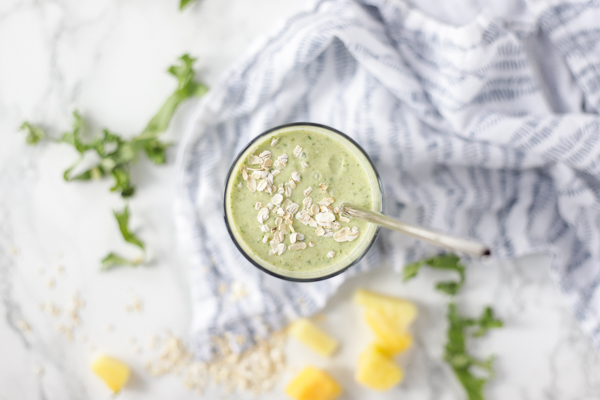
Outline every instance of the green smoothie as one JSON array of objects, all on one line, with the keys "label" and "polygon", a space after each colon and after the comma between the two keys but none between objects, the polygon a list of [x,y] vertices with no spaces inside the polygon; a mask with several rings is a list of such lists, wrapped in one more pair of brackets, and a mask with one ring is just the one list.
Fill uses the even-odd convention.
[{"label": "green smoothie", "polygon": [[376,232],[376,226],[359,220],[348,218],[340,214],[339,205],[346,202],[376,210],[381,210],[381,192],[376,174],[367,158],[355,145],[344,137],[328,129],[309,125],[296,125],[281,128],[262,137],[241,155],[233,169],[228,181],[225,197],[226,216],[233,236],[243,250],[252,260],[276,274],[303,279],[329,275],[349,265],[366,251]]}]

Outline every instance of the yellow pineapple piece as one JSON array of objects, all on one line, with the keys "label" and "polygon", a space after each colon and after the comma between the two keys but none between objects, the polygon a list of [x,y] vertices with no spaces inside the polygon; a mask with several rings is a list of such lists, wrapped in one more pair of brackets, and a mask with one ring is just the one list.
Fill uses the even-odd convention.
[{"label": "yellow pineapple piece", "polygon": [[403,372],[401,368],[394,363],[390,355],[376,344],[371,344],[361,353],[358,364],[355,376],[357,382],[369,388],[380,391],[384,391],[390,389],[401,381],[403,377]]},{"label": "yellow pineapple piece", "polygon": [[304,318],[295,321],[290,327],[289,332],[290,334],[310,348],[321,355],[327,357],[331,355],[338,348],[338,342],[322,330],[309,320]]},{"label": "yellow pineapple piece", "polygon": [[336,381],[325,372],[311,366],[306,366],[290,383],[285,390],[286,394],[296,400],[336,400],[342,392],[342,389]]},{"label": "yellow pineapple piece", "polygon": [[379,308],[367,308],[365,312],[365,318],[369,326],[376,336],[378,345],[392,356],[393,356],[405,350],[411,346],[413,341],[412,336],[407,332],[398,330],[399,328],[394,320],[391,320],[388,314],[383,313]]},{"label": "yellow pineapple piece", "polygon": [[377,309],[392,326],[396,332],[404,332],[417,316],[417,308],[412,302],[389,296],[374,293],[363,289],[356,290],[354,299],[356,303],[369,309]]},{"label": "yellow pineapple piece", "polygon": [[114,393],[117,393],[128,381],[130,374],[130,369],[126,364],[110,356],[103,355],[96,358],[92,364],[91,367],[94,373],[99,376]]}]

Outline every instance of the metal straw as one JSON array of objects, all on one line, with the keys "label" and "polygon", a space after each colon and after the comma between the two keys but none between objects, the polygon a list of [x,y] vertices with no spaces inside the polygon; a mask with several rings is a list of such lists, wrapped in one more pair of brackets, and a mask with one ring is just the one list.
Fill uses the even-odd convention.
[{"label": "metal straw", "polygon": [[452,236],[421,227],[408,224],[387,216],[381,213],[347,203],[340,204],[340,212],[352,217],[367,221],[389,229],[397,231],[432,244],[452,251],[461,252],[476,256],[488,256],[492,253],[488,247],[480,243],[473,241]]}]

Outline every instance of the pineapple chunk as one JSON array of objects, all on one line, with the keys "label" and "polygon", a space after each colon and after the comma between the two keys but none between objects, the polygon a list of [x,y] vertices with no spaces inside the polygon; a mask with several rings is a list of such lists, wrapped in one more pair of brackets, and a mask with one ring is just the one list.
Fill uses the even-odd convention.
[{"label": "pineapple chunk", "polygon": [[384,391],[390,389],[401,381],[403,377],[403,372],[401,368],[394,363],[390,355],[376,344],[371,344],[361,353],[355,377],[358,383],[375,390]]},{"label": "pineapple chunk", "polygon": [[369,309],[377,309],[389,322],[396,332],[404,332],[417,316],[417,309],[415,305],[408,301],[393,297],[378,294],[361,289],[356,291],[354,299],[356,303]]},{"label": "pineapple chunk", "polygon": [[376,336],[377,338],[377,342],[381,348],[393,356],[409,348],[412,344],[412,337],[409,333],[397,330],[399,329],[394,320],[390,320],[388,314],[382,313],[380,309],[368,308],[365,312],[365,318],[369,326]]},{"label": "pineapple chunk", "polygon": [[308,319],[298,319],[290,327],[289,333],[297,339],[316,352],[325,357],[329,357],[338,347],[338,342],[323,331]]},{"label": "pineapple chunk", "polygon": [[95,359],[91,366],[94,373],[99,376],[114,393],[117,393],[128,381],[130,374],[130,369],[126,364],[110,356],[102,355]]},{"label": "pineapple chunk", "polygon": [[342,392],[342,389],[336,381],[325,372],[308,365],[303,371],[292,380],[285,390],[287,395],[296,400],[336,400]]}]

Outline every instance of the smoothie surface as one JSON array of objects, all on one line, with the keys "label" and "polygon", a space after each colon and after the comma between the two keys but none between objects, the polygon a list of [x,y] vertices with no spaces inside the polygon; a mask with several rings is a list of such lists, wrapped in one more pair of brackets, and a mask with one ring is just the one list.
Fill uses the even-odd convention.
[{"label": "smoothie surface", "polygon": [[276,131],[262,138],[243,154],[231,174],[226,195],[226,210],[232,232],[250,257],[263,266],[265,262],[278,269],[293,271],[315,271],[341,263],[348,264],[362,254],[361,248],[366,248],[374,236],[376,228],[366,222],[341,216],[338,208],[340,204],[346,202],[376,210],[380,208],[381,201],[378,182],[373,182],[375,174],[367,160],[351,142],[336,134],[327,134],[310,126],[299,126],[281,132]]}]

